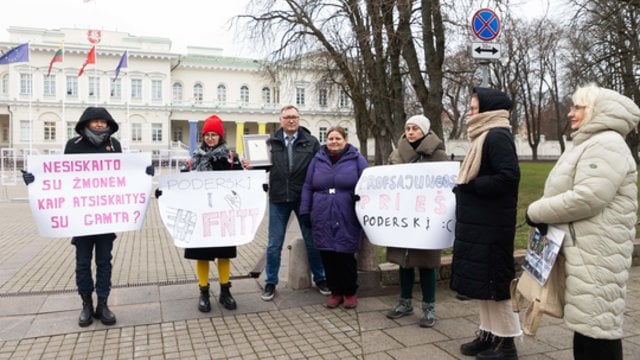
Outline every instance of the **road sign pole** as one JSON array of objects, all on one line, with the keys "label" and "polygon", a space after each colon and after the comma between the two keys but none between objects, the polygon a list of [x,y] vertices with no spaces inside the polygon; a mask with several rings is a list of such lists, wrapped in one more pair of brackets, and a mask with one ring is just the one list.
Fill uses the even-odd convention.
[{"label": "road sign pole", "polygon": [[483,62],[479,64],[482,76],[482,81],[481,86],[484,87],[488,87],[489,85],[489,69],[488,62]]}]

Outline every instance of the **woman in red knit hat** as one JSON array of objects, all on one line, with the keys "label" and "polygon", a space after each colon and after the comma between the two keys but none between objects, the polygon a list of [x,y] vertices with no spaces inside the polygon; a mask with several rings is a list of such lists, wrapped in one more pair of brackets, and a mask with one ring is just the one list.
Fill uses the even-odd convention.
[{"label": "woman in red knit hat", "polygon": [[[202,312],[211,312],[209,285],[209,262],[217,259],[217,263],[220,286],[220,294],[219,301],[226,309],[233,310],[238,307],[230,292],[230,270],[231,264],[230,259],[236,257],[236,246],[227,246],[223,247],[193,248],[185,248],[184,258],[196,260],[196,269],[200,290],[200,297],[198,303],[198,309]],[[191,160],[192,170],[199,171],[234,170],[242,170],[242,166],[235,154],[227,148],[224,136],[224,130],[221,119],[215,114],[206,119],[202,131],[203,142],[194,153]]]}]

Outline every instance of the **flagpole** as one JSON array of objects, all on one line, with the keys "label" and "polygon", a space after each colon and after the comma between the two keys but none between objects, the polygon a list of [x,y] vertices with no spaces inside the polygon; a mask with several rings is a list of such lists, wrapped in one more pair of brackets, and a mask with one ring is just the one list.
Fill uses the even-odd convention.
[{"label": "flagpole", "polygon": [[33,124],[32,105],[32,101],[34,89],[33,82],[33,73],[31,65],[31,44],[29,40],[28,45],[28,66],[30,77],[30,84],[29,107],[30,130],[29,143],[29,155],[33,155]]}]

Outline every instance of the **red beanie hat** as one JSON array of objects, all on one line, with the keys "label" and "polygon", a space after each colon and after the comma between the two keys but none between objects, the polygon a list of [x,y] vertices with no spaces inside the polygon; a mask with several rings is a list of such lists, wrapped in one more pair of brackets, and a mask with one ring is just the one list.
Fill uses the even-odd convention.
[{"label": "red beanie hat", "polygon": [[224,129],[222,124],[222,120],[216,115],[212,115],[206,119],[204,125],[202,129],[202,135],[204,136],[206,133],[211,132],[216,132],[220,137],[224,138]]}]

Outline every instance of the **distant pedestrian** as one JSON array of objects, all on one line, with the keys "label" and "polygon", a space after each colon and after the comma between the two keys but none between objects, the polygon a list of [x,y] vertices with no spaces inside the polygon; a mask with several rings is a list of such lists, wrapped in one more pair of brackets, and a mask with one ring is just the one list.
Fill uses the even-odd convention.
[{"label": "distant pedestrian", "polygon": [[[230,292],[231,283],[230,281],[231,259],[237,257],[237,250],[235,246],[225,246],[221,247],[186,248],[184,252],[184,258],[196,260],[196,271],[200,292],[198,303],[198,309],[202,312],[211,312],[209,275],[210,261],[217,261],[220,290],[219,303],[229,310],[237,309],[237,304]],[[192,170],[197,171],[242,170],[242,166],[237,156],[226,147],[225,134],[222,119],[216,115],[212,115],[206,119],[201,132],[203,141],[194,153],[191,160]]]},{"label": "distant pedestrian", "polygon": [[[413,314],[412,298],[413,294],[413,285],[415,281],[415,268],[418,267],[420,284],[422,295],[422,317],[419,322],[420,327],[433,327],[436,321],[435,302],[437,275],[436,269],[440,266],[441,250],[426,250],[391,247],[387,247],[387,261],[394,263],[399,265],[400,297],[398,301],[386,315],[389,319],[395,319]],[[430,130],[430,122],[428,118],[422,115],[415,115],[406,120],[404,133],[398,142],[396,149],[389,155],[389,164],[396,164],[416,163],[436,161],[446,161],[448,157],[444,149],[444,143],[435,133]]]},{"label": "distant pedestrian", "polygon": [[467,137],[471,142],[471,146],[463,161],[454,191],[456,196],[456,224],[450,287],[461,295],[479,300],[480,318],[479,330],[474,340],[461,346],[461,353],[479,359],[518,359],[514,338],[522,334],[518,314],[513,312],[510,297],[510,282],[515,277],[514,260],[514,244],[520,171],[509,118],[512,103],[507,94],[494,89],[477,87],[471,97],[469,116],[467,123]]},{"label": "distant pedestrian", "polygon": [[612,90],[601,88],[595,85],[587,85],[576,90],[572,97],[573,103],[568,116],[571,123],[573,147],[562,154],[549,174],[545,184],[543,197],[529,205],[526,214],[526,221],[546,232],[547,224],[552,224],[571,236],[565,236],[561,250],[566,260],[565,266],[566,278],[564,321],[568,328],[574,332],[573,343],[574,360],[587,360],[596,359],[623,360],[622,338],[625,313],[625,302],[636,233],[638,203],[637,198],[637,165],[625,140],[626,135],[636,130],[640,119],[640,109],[632,100]]},{"label": "distant pedestrian", "polygon": [[[292,105],[287,105],[281,109],[279,120],[281,127],[269,138],[272,165],[269,169],[269,182],[268,186],[269,198],[269,209],[268,242],[266,253],[265,285],[261,297],[265,301],[270,301],[274,298],[277,285],[279,281],[278,274],[280,267],[282,250],[287,226],[292,212],[296,215],[306,248],[313,279],[320,293],[324,295],[330,295],[320,254],[314,246],[310,227],[300,221],[300,197],[308,166],[314,156],[320,147],[318,140],[305,128],[300,126],[300,115],[298,109]],[[246,159],[242,164],[246,167],[252,167]]]},{"label": "distant pedestrian", "polygon": [[344,308],[355,308],[357,304],[357,262],[355,256],[361,244],[362,230],[355,213],[355,187],[363,170],[367,167],[367,162],[355,146],[348,143],[347,133],[343,127],[331,127],[327,132],[326,144],[321,147],[309,165],[301,196],[300,211],[301,222],[312,229],[314,243],[320,253],[326,274],[327,283],[331,293],[325,304],[326,308],[335,308],[344,302]]}]

